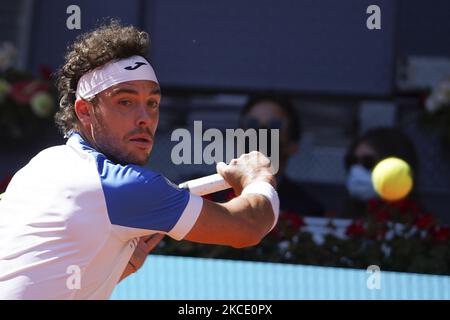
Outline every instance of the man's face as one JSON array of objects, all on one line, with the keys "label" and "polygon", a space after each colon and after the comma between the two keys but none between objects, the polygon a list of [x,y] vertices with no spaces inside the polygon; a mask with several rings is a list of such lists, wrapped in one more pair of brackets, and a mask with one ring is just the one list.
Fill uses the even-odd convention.
[{"label": "man's face", "polygon": [[134,164],[143,165],[147,163],[153,146],[155,133],[157,128],[159,117],[159,107],[161,96],[159,85],[153,81],[143,80],[137,80],[118,84],[103,91],[96,96],[96,102],[89,111],[90,132],[86,133],[91,138],[95,148],[117,163],[126,164],[130,163]]},{"label": "man's face", "polygon": [[[282,108],[275,102],[268,100],[264,100],[252,106],[245,116],[244,122],[248,122],[246,126],[250,127],[275,129],[279,129],[279,150],[280,162],[279,173],[282,174],[286,163],[291,155],[298,151],[298,143],[290,138],[288,128],[290,122],[288,117]],[[254,123],[253,125],[249,125],[250,123]]]},{"label": "man's face", "polygon": [[276,103],[271,101],[261,101],[251,107],[246,116],[247,119],[253,119],[257,121],[260,127],[267,127],[271,129],[280,129],[280,143],[285,144],[289,141],[289,134],[287,126],[289,125],[289,120],[287,116],[284,112],[282,108]]}]

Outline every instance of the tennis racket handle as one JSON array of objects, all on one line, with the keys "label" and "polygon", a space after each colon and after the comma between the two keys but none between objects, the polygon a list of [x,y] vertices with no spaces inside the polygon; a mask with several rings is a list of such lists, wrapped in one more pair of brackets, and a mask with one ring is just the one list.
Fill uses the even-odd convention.
[{"label": "tennis racket handle", "polygon": [[200,196],[220,191],[231,188],[231,186],[225,181],[221,175],[217,174],[206,176],[201,178],[190,180],[180,184],[179,187],[187,190],[192,193]]}]

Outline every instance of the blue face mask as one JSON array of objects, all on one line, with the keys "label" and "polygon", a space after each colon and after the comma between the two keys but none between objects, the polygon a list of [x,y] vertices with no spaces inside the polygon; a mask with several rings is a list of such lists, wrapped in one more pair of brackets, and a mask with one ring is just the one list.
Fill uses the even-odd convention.
[{"label": "blue face mask", "polygon": [[347,177],[346,186],[351,196],[360,200],[368,200],[372,198],[376,198],[377,194],[373,186],[371,176],[371,171],[365,168],[361,165],[357,164],[350,167],[350,169]]}]

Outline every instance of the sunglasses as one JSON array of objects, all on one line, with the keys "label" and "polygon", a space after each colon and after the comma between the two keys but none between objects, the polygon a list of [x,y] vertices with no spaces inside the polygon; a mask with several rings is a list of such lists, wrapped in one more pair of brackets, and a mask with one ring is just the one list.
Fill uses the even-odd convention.
[{"label": "sunglasses", "polygon": [[242,122],[242,127],[245,129],[258,129],[262,128],[271,129],[277,129],[281,130],[284,126],[284,121],[280,119],[273,119],[268,122],[262,122],[257,119],[258,118],[250,117],[245,117]]},{"label": "sunglasses", "polygon": [[378,161],[378,159],[372,156],[367,156],[357,157],[354,155],[347,155],[345,159],[345,165],[348,170],[352,165],[360,164],[365,168],[371,171],[374,168]]}]

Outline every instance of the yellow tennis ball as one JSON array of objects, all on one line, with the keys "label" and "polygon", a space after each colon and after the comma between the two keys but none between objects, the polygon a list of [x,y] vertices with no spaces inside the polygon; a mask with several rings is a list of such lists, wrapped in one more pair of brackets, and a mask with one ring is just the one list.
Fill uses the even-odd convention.
[{"label": "yellow tennis ball", "polygon": [[372,181],[374,188],[381,198],[391,201],[399,200],[407,196],[411,190],[413,185],[413,180],[410,167],[407,162],[401,159],[393,157],[389,157],[379,162],[372,171]]}]

